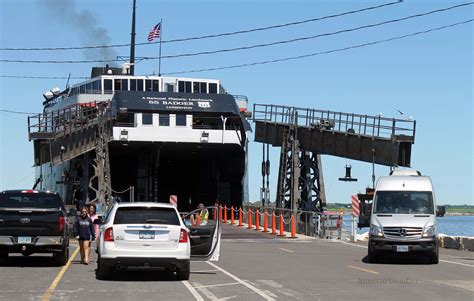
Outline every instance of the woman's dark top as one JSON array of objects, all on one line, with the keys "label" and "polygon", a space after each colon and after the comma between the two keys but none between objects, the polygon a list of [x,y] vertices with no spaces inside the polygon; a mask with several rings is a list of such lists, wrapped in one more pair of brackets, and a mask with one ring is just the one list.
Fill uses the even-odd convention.
[{"label": "woman's dark top", "polygon": [[80,215],[76,220],[74,226],[74,233],[79,236],[79,240],[94,240],[95,236],[95,232],[94,225],[92,221],[88,216],[84,218]]}]

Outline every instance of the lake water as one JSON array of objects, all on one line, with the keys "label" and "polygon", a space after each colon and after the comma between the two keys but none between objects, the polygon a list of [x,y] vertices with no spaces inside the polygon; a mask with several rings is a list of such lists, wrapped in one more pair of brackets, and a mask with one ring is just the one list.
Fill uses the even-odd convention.
[{"label": "lake water", "polygon": [[[467,236],[474,237],[474,216],[445,216],[443,217],[438,217],[438,231],[440,234],[444,234],[452,236]],[[344,230],[351,232],[350,231],[350,216],[344,216]],[[362,229],[357,229],[357,233],[360,234],[366,232],[368,232],[369,228],[364,228]]]}]

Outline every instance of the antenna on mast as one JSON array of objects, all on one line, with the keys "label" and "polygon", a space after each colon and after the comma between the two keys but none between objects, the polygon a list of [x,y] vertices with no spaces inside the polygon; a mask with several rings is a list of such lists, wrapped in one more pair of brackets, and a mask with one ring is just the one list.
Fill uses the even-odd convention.
[{"label": "antenna on mast", "polygon": [[135,34],[136,36],[135,29],[135,25],[136,5],[136,0],[133,0],[133,4],[132,23],[131,41],[130,56],[130,75],[134,75],[134,65],[135,57]]}]

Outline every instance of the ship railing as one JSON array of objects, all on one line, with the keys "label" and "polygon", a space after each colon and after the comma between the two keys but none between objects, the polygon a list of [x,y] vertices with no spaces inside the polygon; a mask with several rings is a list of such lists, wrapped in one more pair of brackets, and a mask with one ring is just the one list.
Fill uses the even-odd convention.
[{"label": "ship railing", "polygon": [[288,125],[296,125],[322,130],[344,132],[352,134],[392,139],[393,140],[404,140],[414,142],[416,127],[416,121],[410,118],[404,119],[391,118],[383,117],[382,114],[376,115],[368,115],[331,111],[270,104],[254,104],[253,113],[253,120]]},{"label": "ship railing", "polygon": [[110,110],[105,103],[91,102],[89,103],[83,103],[57,110],[31,116],[28,117],[28,132],[30,140],[35,138],[46,139],[53,139],[59,135],[62,135],[86,128],[96,123],[99,116],[110,116]]}]

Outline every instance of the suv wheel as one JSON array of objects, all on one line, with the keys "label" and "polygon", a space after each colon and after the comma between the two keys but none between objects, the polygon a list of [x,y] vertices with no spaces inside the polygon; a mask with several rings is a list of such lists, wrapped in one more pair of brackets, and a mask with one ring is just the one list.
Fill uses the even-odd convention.
[{"label": "suv wheel", "polygon": [[110,270],[104,267],[102,261],[99,256],[97,260],[96,278],[96,279],[100,280],[104,280],[105,279],[109,276]]},{"label": "suv wheel", "polygon": [[9,255],[9,253],[7,252],[0,252],[0,260],[7,259]]},{"label": "suv wheel", "polygon": [[180,280],[189,280],[190,276],[190,269],[186,269],[184,270],[179,270],[175,273],[177,273],[177,279]]},{"label": "suv wheel", "polygon": [[67,262],[69,258],[69,248],[70,247],[66,246],[60,252],[56,253],[53,254],[53,259],[58,266],[64,266]]}]

